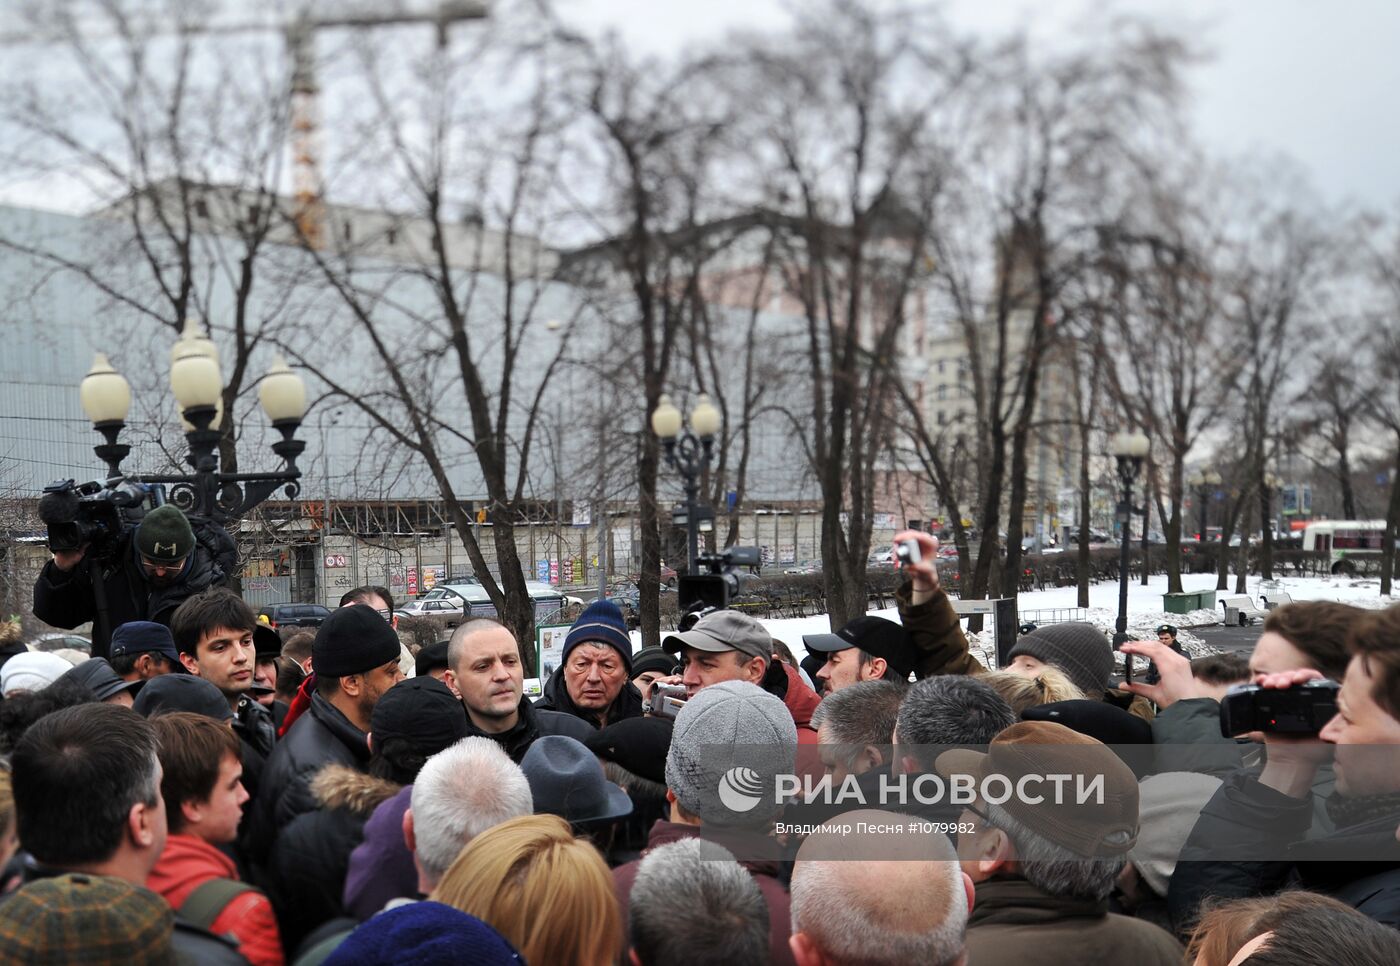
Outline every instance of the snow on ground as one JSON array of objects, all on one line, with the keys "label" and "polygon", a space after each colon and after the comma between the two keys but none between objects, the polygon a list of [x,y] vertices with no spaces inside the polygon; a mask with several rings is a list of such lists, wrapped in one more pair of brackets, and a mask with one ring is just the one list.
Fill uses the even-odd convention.
[{"label": "snow on ground", "polygon": [[[1168,622],[1180,627],[1178,639],[1193,656],[1213,651],[1188,628],[1218,624],[1224,611],[1218,606],[1213,610],[1199,610],[1185,615],[1164,613],[1162,596],[1168,587],[1166,575],[1153,575],[1145,587],[1138,579],[1129,584],[1128,604],[1129,630],[1137,639],[1155,640],[1155,626]],[[1395,598],[1379,596],[1379,579],[1335,577],[1287,577],[1269,583],[1250,578],[1248,591],[1255,600],[1281,590],[1296,600],[1334,600],[1370,608],[1381,608],[1396,602]],[[1090,606],[1081,617],[1065,613],[1036,615],[1034,611],[1076,611],[1078,595],[1075,586],[1023,593],[1018,596],[1018,608],[1023,617],[1033,620],[1039,615],[1046,622],[1055,619],[1082,619],[1095,625],[1111,637],[1116,623],[1119,584],[1114,580],[1090,586]],[[804,634],[831,633],[828,616],[792,619],[765,619],[761,621],[774,637],[786,643],[800,659],[806,652],[801,640]],[[973,650],[988,668],[996,665],[994,635],[988,630],[968,638]],[[1187,592],[1215,589],[1216,579],[1212,574],[1183,575],[1183,589]],[[875,615],[898,621],[897,609],[872,611]],[[1231,575],[1231,591],[1217,593],[1217,598],[1233,594],[1234,579]]]}]

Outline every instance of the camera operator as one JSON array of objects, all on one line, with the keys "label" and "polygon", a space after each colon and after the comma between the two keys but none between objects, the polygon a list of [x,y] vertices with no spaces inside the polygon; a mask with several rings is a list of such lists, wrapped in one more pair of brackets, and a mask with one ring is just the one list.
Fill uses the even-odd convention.
[{"label": "camera operator", "polygon": [[[1170,884],[1169,899],[1173,922],[1179,930],[1191,924],[1203,899],[1269,895],[1290,884],[1332,895],[1385,925],[1400,926],[1400,850],[1395,837],[1400,818],[1400,770],[1394,766],[1400,741],[1400,607],[1360,616],[1346,638],[1350,657],[1337,699],[1337,711],[1315,738],[1263,732],[1268,759],[1261,772],[1242,770],[1230,775],[1206,807],[1187,841]],[[1325,677],[1318,669],[1299,669],[1257,675],[1255,682],[1265,689],[1291,689]],[[1326,821],[1320,821],[1313,808],[1318,772],[1331,760],[1337,788],[1326,800]]]},{"label": "camera operator", "polygon": [[33,612],[36,617],[56,627],[70,629],[92,621],[92,656],[108,657],[113,629],[129,621],[146,620],[169,626],[171,615],[183,600],[211,586],[223,586],[227,580],[226,572],[207,547],[198,541],[187,517],[177,508],[167,503],[148,512],[138,525],[126,528],[109,558],[97,559],[87,544],[73,551],[55,550],[35,583]]},{"label": "camera operator", "polygon": [[703,616],[688,629],[666,636],[660,645],[664,650],[678,655],[683,669],[682,675],[658,679],[655,683],[684,685],[690,698],[706,687],[726,681],[745,681],[754,684],[783,701],[798,728],[810,737],[798,736],[802,742],[815,744],[815,731],[810,728],[810,720],[819,702],[817,695],[802,681],[796,669],[774,657],[772,637],[756,619],[732,610],[717,610]]}]

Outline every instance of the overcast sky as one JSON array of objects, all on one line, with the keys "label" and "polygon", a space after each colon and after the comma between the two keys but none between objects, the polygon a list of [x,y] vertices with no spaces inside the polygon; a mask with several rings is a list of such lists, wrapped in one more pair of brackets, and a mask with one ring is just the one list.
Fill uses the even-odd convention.
[{"label": "overcast sky", "polygon": [[[1348,201],[1391,212],[1400,204],[1400,58],[1395,54],[1400,31],[1400,0],[1342,0],[1328,5],[1315,0],[1117,0],[1114,9],[1152,14],[1169,24],[1189,24],[1214,58],[1193,71],[1196,129],[1204,146],[1226,159],[1247,153],[1288,154],[1303,165],[1324,197],[1333,204]],[[581,25],[616,29],[641,49],[672,54],[690,42],[715,39],[734,27],[779,27],[785,22],[785,0],[561,0],[561,8]],[[1069,40],[1087,13],[1102,15],[1103,0],[949,0],[945,8],[954,26],[984,34],[1002,33],[1025,23],[1047,44]]]}]

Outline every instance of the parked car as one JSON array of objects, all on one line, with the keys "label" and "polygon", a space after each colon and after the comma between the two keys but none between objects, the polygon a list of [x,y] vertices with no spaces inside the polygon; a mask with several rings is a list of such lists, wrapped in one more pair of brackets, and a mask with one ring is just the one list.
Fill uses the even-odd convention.
[{"label": "parked car", "polygon": [[258,611],[259,617],[266,617],[270,626],[275,629],[285,626],[313,628],[318,627],[330,616],[331,610],[323,605],[315,604],[289,603],[279,603],[261,607]]},{"label": "parked car", "polygon": [[74,649],[85,652],[91,653],[91,640],[84,636],[67,633],[46,633],[36,637],[29,645],[32,650],[39,651],[55,651],[65,649]]}]

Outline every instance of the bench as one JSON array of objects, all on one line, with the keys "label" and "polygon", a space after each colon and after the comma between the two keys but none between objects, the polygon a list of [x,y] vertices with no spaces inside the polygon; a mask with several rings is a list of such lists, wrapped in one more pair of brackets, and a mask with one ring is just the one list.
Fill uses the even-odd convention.
[{"label": "bench", "polygon": [[1267,597],[1260,595],[1266,611],[1270,611],[1278,607],[1284,606],[1293,603],[1291,596],[1286,592],[1278,591]]},{"label": "bench", "polygon": [[1266,612],[1258,608],[1251,597],[1247,595],[1236,595],[1221,598],[1218,602],[1224,609],[1224,616],[1222,624],[1244,626],[1262,620],[1267,616]]}]

